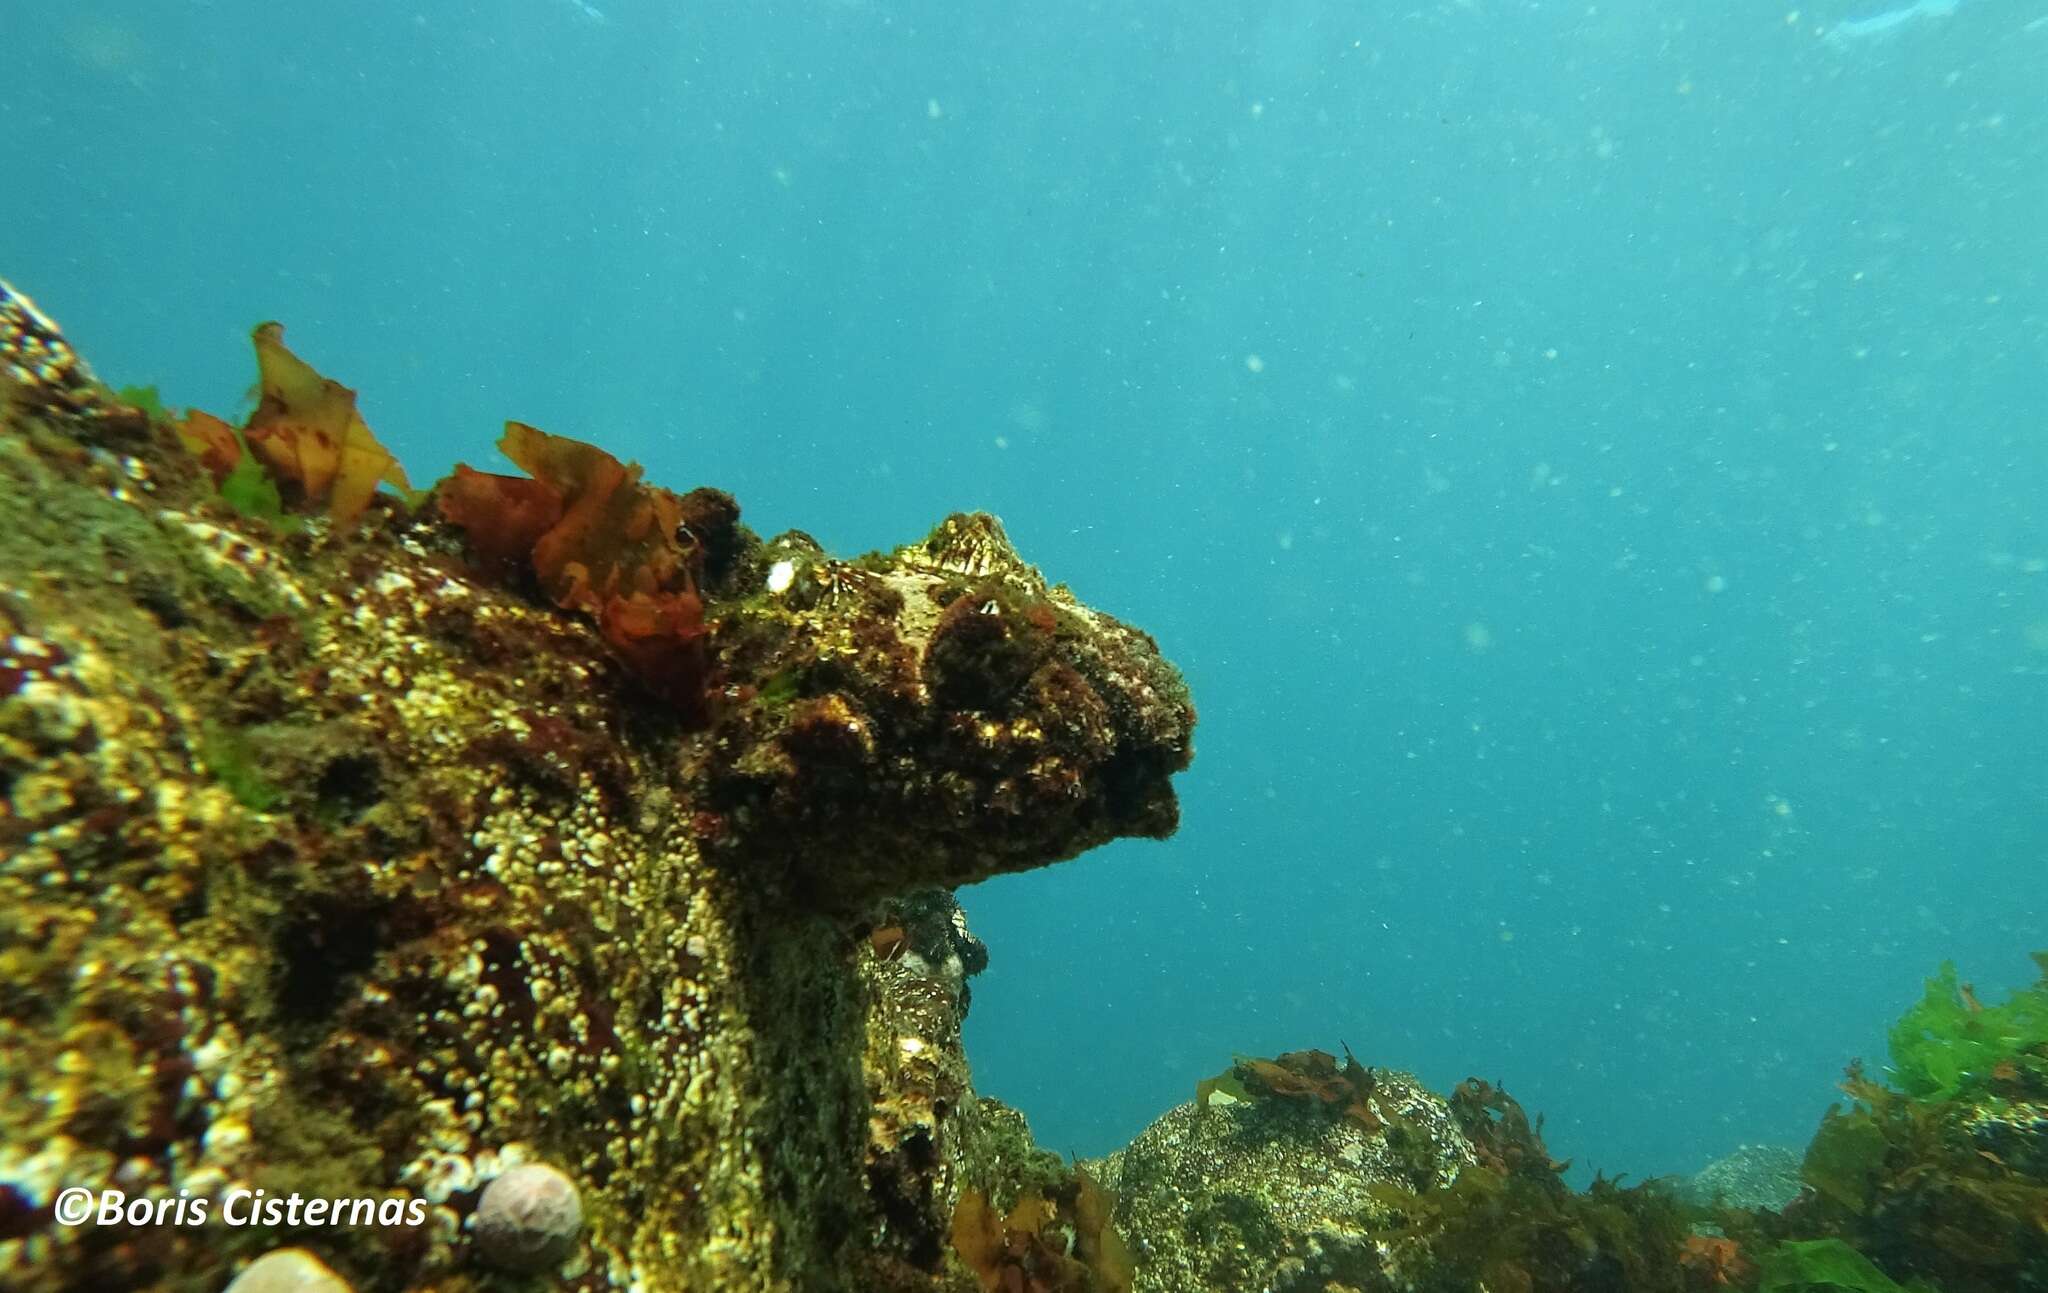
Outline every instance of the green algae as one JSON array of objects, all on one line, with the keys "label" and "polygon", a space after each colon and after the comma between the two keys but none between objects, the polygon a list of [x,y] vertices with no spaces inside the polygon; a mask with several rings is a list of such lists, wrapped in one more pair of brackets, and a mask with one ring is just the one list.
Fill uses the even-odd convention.
[{"label": "green algae", "polygon": [[282,801],[285,793],[262,775],[247,737],[238,729],[209,723],[202,728],[196,752],[202,764],[242,806],[256,812],[268,812]]},{"label": "green algae", "polygon": [[[264,521],[282,532],[295,533],[304,529],[304,518],[288,514],[277,482],[251,452],[241,431],[231,428],[240,456],[232,470],[217,483],[216,491],[220,499],[241,517]],[[118,388],[114,395],[121,403],[143,414],[151,423],[166,427],[176,426],[178,418],[163,401],[158,387],[154,385],[131,385]]]},{"label": "green algae", "polygon": [[2048,1042],[2048,952],[2036,952],[2033,957],[2043,974],[2042,982],[2014,992],[2004,1004],[1987,1006],[1977,1002],[1968,985],[1959,983],[1954,963],[1944,962],[1936,976],[1928,980],[1922,1000],[1909,1009],[1889,1031],[1892,1082],[1901,1092],[1921,1100],[1952,1099],[1971,1083],[1985,1079],[2002,1063],[2048,1063],[2027,1053]]},{"label": "green algae", "polygon": [[1790,1241],[1773,1248],[1763,1259],[1759,1293],[1935,1293],[1931,1285],[1915,1280],[1903,1285],[1889,1278],[1858,1250],[1837,1238],[1808,1241]]},{"label": "green algae", "polygon": [[[2048,1260],[2041,1219],[2048,1216],[2048,1187],[2030,1164],[2039,1140],[2044,1094],[2038,1051],[1994,1062],[1986,1074],[1957,1069],[1959,1092],[1940,1097],[1906,1094],[1869,1079],[1853,1063],[1842,1085],[1852,1104],[1828,1112],[1807,1153],[1801,1173],[1814,1194],[1786,1217],[1793,1222],[1790,1238],[1838,1240],[1898,1275],[1924,1277],[1950,1293],[2005,1293]],[[1846,1282],[1815,1288],[1888,1289],[1893,1285]],[[1931,1012],[1917,1008],[1908,1018],[1927,1019]],[[1929,997],[1938,999],[1942,978]]]},{"label": "green algae", "polygon": [[776,708],[785,708],[797,699],[801,691],[801,674],[798,669],[788,668],[774,673],[759,688],[756,699],[762,704]]},{"label": "green algae", "polygon": [[159,389],[153,385],[124,386],[117,389],[115,393],[120,402],[143,413],[153,422],[169,423],[173,416],[162,402]]},{"label": "green algae", "polygon": [[242,456],[230,473],[219,483],[219,497],[240,516],[262,520],[287,532],[304,528],[303,519],[286,513],[278,484],[245,447]]}]

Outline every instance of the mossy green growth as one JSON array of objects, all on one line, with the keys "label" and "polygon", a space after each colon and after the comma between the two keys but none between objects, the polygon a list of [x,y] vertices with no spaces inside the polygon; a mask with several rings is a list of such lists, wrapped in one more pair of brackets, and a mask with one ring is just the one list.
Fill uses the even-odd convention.
[{"label": "mossy green growth", "polygon": [[1902,1285],[1885,1275],[1867,1257],[1845,1242],[1833,1238],[1808,1241],[1789,1241],[1778,1245],[1762,1258],[1759,1293],[1938,1293],[1931,1285],[1915,1280]]},{"label": "mossy green growth", "polygon": [[257,812],[269,811],[282,800],[284,792],[264,778],[256,766],[254,756],[245,737],[235,729],[209,724],[202,731],[197,750],[201,763],[243,806]]},{"label": "mossy green growth", "polygon": [[[234,468],[218,487],[219,496],[240,515],[265,521],[288,533],[304,529],[304,519],[286,514],[281,494],[275,481],[251,453],[239,430],[235,436],[241,455]],[[162,401],[160,392],[155,385],[131,386],[119,387],[115,395],[123,403],[142,412],[156,423],[174,423],[178,419]]]},{"label": "mossy green growth", "polygon": [[241,459],[219,486],[220,497],[238,513],[244,516],[264,520],[281,529],[294,530],[303,527],[303,519],[285,514],[281,493],[275,481],[245,447]]},{"label": "mossy green growth", "polygon": [[1984,1007],[1959,983],[1954,965],[1945,961],[1937,975],[1927,981],[1924,998],[1901,1017],[1889,1033],[1892,1082],[1901,1092],[1922,1100],[1953,1099],[1968,1082],[1984,1080],[2000,1062],[2015,1061],[2048,1041],[2048,952],[2035,952],[2034,959],[2042,972],[2042,982],[2014,992],[2004,1004]]},{"label": "mossy green growth", "polygon": [[762,683],[757,693],[757,698],[763,705],[773,708],[784,708],[797,699],[801,690],[801,679],[798,669],[786,668],[773,674]]},{"label": "mossy green growth", "polygon": [[167,422],[172,420],[172,415],[162,402],[159,390],[155,385],[135,386],[119,387],[114,394],[120,402],[142,412],[155,422]]}]

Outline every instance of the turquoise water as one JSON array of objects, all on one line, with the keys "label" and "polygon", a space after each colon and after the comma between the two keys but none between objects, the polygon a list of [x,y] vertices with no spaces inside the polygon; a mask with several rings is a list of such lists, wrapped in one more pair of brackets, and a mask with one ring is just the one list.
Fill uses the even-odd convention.
[{"label": "turquoise water", "polygon": [[1203,717],[1181,833],[964,894],[994,961],[976,986],[968,1039],[980,1086],[1025,1108],[1046,1144],[1084,1154],[1113,1148],[1239,1053],[1339,1045],[1446,1087],[1478,1073],[1547,1115],[1552,1151],[1615,1174],[1688,1170],[1745,1140],[1804,1141],[1849,1056],[1881,1058],[1883,1031],[1946,956],[1988,996],[2025,979],[2044,936],[2048,685],[2048,173],[2048,8],[1986,0],[1830,40],[1869,7],[1432,5],[1059,3],[1022,7],[854,0],[676,6],[634,0],[297,6],[78,0],[0,11],[7,134],[0,270],[44,304],[109,380],[159,383],[167,401],[231,411],[250,379],[247,327],[278,317],[301,355],[363,390],[367,417],[421,482],[488,448],[509,415],[640,458],[660,483],[730,487],[763,534],[798,525],[842,552],[905,541],[955,507],[997,511],[1024,552],[1087,599],[1149,628],[1187,672]]}]

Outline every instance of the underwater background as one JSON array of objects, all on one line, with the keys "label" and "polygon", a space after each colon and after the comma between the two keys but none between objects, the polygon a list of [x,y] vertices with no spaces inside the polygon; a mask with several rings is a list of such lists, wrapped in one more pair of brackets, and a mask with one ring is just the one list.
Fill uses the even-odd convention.
[{"label": "underwater background", "polygon": [[0,268],[47,307],[110,382],[157,383],[167,403],[230,409],[247,384],[247,328],[277,317],[300,353],[363,390],[367,419],[420,480],[463,458],[489,470],[504,417],[603,442],[663,485],[731,488],[764,535],[801,520],[837,552],[902,543],[954,508],[988,508],[1053,579],[1153,632],[1186,672],[1202,717],[1180,833],[963,893],[993,963],[976,982],[967,1040],[979,1087],[1024,1109],[1046,1146],[1091,1155],[1120,1145],[1232,1056],[1338,1044],[1443,1088],[1478,1073],[1544,1114],[1552,1151],[1613,1175],[1692,1170],[1743,1141],[1804,1142],[1849,1056],[1883,1056],[1883,1031],[1949,956],[1987,997],[2024,981],[2044,928],[2048,768],[2048,100],[2048,7],[1975,0],[1828,37],[1863,7],[1278,3],[969,5],[861,0],[676,5],[630,0],[296,6],[80,0],[0,10],[7,204]]}]

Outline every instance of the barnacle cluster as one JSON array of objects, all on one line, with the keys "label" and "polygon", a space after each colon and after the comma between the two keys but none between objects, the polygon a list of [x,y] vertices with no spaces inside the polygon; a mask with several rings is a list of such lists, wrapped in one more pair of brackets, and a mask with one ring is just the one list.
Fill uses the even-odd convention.
[{"label": "barnacle cluster", "polygon": [[95,412],[102,404],[99,386],[90,369],[65,340],[58,329],[27,295],[0,279],[0,406],[11,396],[45,417],[61,418]]}]

